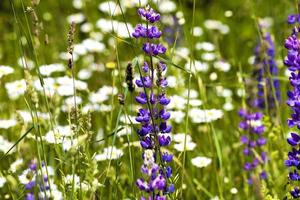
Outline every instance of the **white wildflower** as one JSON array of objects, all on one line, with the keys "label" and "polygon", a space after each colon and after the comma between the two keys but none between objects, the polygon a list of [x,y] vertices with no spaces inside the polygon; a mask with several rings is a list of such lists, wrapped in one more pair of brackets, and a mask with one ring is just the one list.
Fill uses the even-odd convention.
[{"label": "white wildflower", "polygon": [[45,76],[48,76],[55,72],[61,72],[66,70],[66,69],[63,64],[59,63],[54,63],[56,64],[43,65],[39,67],[40,69],[40,73]]},{"label": "white wildflower", "polygon": [[177,85],[177,78],[174,76],[169,76],[167,77],[168,87],[173,88],[175,88]]},{"label": "white wildflower", "polygon": [[218,61],[214,63],[214,68],[218,69],[219,70],[224,72],[228,72],[230,70],[231,66],[230,64],[224,61]]},{"label": "white wildflower", "polygon": [[184,143],[185,138],[186,136],[186,141],[189,142],[193,141],[192,140],[191,136],[188,134],[185,135],[184,133],[176,133],[178,134],[173,134],[173,141],[179,143]]},{"label": "white wildflower", "polygon": [[14,71],[14,69],[8,66],[0,65],[0,79],[4,76],[10,74],[12,74]]},{"label": "white wildflower", "polygon": [[[120,7],[113,1],[106,1],[101,3],[100,3],[98,7],[99,10],[105,13],[111,15],[109,16],[114,16],[122,14]],[[124,13],[124,8],[122,8],[123,10]]]},{"label": "white wildflower", "polygon": [[224,14],[225,16],[226,17],[230,17],[234,14],[233,13],[231,10],[227,10],[227,12],[226,10]]},{"label": "white wildflower", "polygon": [[22,80],[18,80],[13,82],[6,83],[5,86],[6,89],[9,97],[10,99],[15,100],[20,96],[24,94],[26,90],[26,83],[24,79],[20,79]]},{"label": "white wildflower", "polygon": [[98,40],[90,39],[84,39],[82,43],[86,49],[90,52],[95,53],[93,52],[98,53],[103,52],[105,50],[105,46],[104,44],[97,41]]},{"label": "white wildflower", "polygon": [[198,91],[197,91],[193,89],[189,89],[191,90],[186,89],[183,94],[184,97],[187,98],[188,98],[188,93],[190,98],[190,99],[194,99],[198,97],[199,94]]},{"label": "white wildflower", "polygon": [[189,115],[193,123],[205,123],[214,121],[221,118],[223,116],[223,112],[221,110],[213,109],[207,110],[203,110],[196,108],[191,108],[189,112]]},{"label": "white wildflower", "polygon": [[18,159],[14,161],[10,166],[10,170],[14,173],[16,172],[20,165],[21,165],[25,162],[24,161],[23,159]]},{"label": "white wildflower", "polygon": [[78,55],[82,55],[80,56],[85,55],[86,55],[87,51],[87,49],[81,42],[80,44],[76,44],[74,45],[74,49],[73,50],[74,54]]},{"label": "white wildflower", "polygon": [[217,54],[213,53],[205,52],[207,53],[203,53],[201,56],[202,59],[206,61],[212,61],[216,59],[216,55]]},{"label": "white wildflower", "polygon": [[7,129],[12,127],[16,125],[17,125],[17,121],[14,119],[5,120],[3,119],[1,120],[0,118],[0,130],[2,128],[3,129]]},{"label": "white wildflower", "polygon": [[149,2],[146,0],[124,0],[123,2],[125,7],[130,8],[138,6],[144,7]]},{"label": "white wildflower", "polygon": [[68,23],[71,24],[73,22],[77,24],[82,23],[85,19],[85,18],[84,14],[80,13],[76,13],[76,14],[69,15],[67,18]]},{"label": "white wildflower", "polygon": [[212,81],[213,81],[217,80],[218,76],[217,77],[217,73],[213,72],[209,75],[209,79]]},{"label": "white wildflower", "polygon": [[180,111],[169,111],[171,115],[171,118],[170,119],[174,121],[174,122],[179,124],[180,123],[184,120],[185,114],[183,111],[179,110]]},{"label": "white wildflower", "polygon": [[[177,133],[179,134],[174,134],[173,137],[173,141],[175,142],[174,147],[177,151],[183,152],[185,147],[186,151],[191,151],[195,149],[196,145],[197,144],[193,142],[191,136],[187,134],[186,136],[185,135],[184,133]],[[185,137],[186,137],[186,146],[184,145],[185,139]]]},{"label": "white wildflower", "polygon": [[44,137],[45,141],[47,141],[49,143],[62,143],[65,137],[71,136],[72,134],[72,132],[69,126],[58,126],[54,128],[54,132],[53,130],[48,131]]},{"label": "white wildflower", "polygon": [[24,57],[20,57],[18,60],[18,65],[22,67],[23,68],[33,69],[34,67],[34,63],[33,61],[29,59]]},{"label": "white wildflower", "polygon": [[2,177],[0,177],[0,188],[2,188],[6,182],[6,178]]},{"label": "white wildflower", "polygon": [[81,69],[78,73],[78,78],[84,80],[88,80],[92,75],[92,74],[91,70],[87,69]]},{"label": "white wildflower", "polygon": [[210,51],[214,51],[215,49],[215,45],[209,42],[202,42],[200,43],[201,42],[195,44],[197,45],[194,47],[198,50]]},{"label": "white wildflower", "polygon": [[197,157],[196,157],[192,159],[191,160],[192,164],[197,167],[200,168],[207,167],[210,163],[211,165],[212,160],[211,158],[203,157],[199,156]]},{"label": "white wildflower", "polygon": [[216,30],[217,30],[221,33],[223,34],[227,34],[229,31],[229,27],[221,22],[220,21],[208,19],[209,20],[205,20],[204,25],[207,29]]},{"label": "white wildflower", "polygon": [[160,1],[158,6],[158,10],[162,13],[168,13],[176,11],[176,7],[177,7],[175,3],[169,0],[163,0],[165,1]]},{"label": "white wildflower", "polygon": [[201,36],[203,33],[203,31],[201,27],[197,26],[193,28],[193,35],[197,37]]},{"label": "white wildflower", "polygon": [[196,99],[190,99],[189,101],[189,105],[194,106],[192,107],[197,107],[202,105],[204,103],[200,100]]},{"label": "white wildflower", "polygon": [[194,60],[191,64],[190,61],[185,64],[185,69],[189,70],[191,66],[191,70],[193,73],[200,72],[204,72],[208,71],[209,67],[207,63],[196,60]]},{"label": "white wildflower", "polygon": [[[189,141],[191,142],[186,142],[186,145],[185,150],[187,151],[191,151],[195,149],[196,145],[196,143]],[[182,143],[178,143],[174,144],[174,149],[175,149],[180,152],[183,152],[184,150],[184,142]]]},{"label": "white wildflower", "polygon": [[234,109],[234,107],[232,103],[233,102],[228,101],[224,103],[226,104],[223,105],[223,109],[227,111],[230,111]]},{"label": "white wildflower", "polygon": [[82,24],[80,28],[81,31],[85,33],[88,33],[92,31],[93,29],[93,25],[91,23],[85,22],[87,23]]},{"label": "white wildflower", "polygon": [[169,104],[167,106],[168,109],[177,109],[181,110],[185,109],[186,101],[186,99],[182,98],[183,97],[176,95],[172,95],[174,96],[170,96],[170,100],[171,100]]},{"label": "white wildflower", "polygon": [[[0,134],[0,151],[3,151],[1,152],[5,153],[15,144],[11,142],[6,139],[2,136]],[[10,154],[14,152],[15,152],[16,149],[14,148],[8,153]]]},{"label": "white wildflower", "polygon": [[73,4],[72,2],[74,8],[79,9],[81,9],[83,7],[83,3],[82,0],[73,0]]},{"label": "white wildflower", "polygon": [[103,153],[99,154],[98,154],[93,158],[97,161],[101,161],[108,160],[117,159],[121,157],[122,157],[123,153],[124,152],[120,149],[117,149],[117,148],[113,146],[109,146],[109,147],[103,149]]},{"label": "white wildflower", "polygon": [[115,20],[109,20],[101,18],[97,21],[96,26],[104,32],[110,32],[114,31],[119,37],[129,38],[130,36],[130,34],[128,34],[134,31],[134,30],[133,26],[129,23],[120,22]]},{"label": "white wildflower", "polygon": [[188,48],[184,47],[181,47],[177,48],[177,49],[175,53],[180,57],[187,60],[189,57],[189,53],[190,53]]},{"label": "white wildflower", "polygon": [[237,188],[234,187],[230,189],[230,193],[233,194],[237,194],[238,192]]}]

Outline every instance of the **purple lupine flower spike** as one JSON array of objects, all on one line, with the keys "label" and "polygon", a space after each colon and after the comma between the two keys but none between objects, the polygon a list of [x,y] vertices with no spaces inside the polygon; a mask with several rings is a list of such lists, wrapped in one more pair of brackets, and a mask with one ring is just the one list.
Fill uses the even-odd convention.
[{"label": "purple lupine flower spike", "polygon": [[[267,105],[269,109],[275,108],[275,103],[280,101],[279,81],[276,77],[278,74],[278,68],[276,64],[275,57],[275,46],[270,33],[268,32],[268,28],[263,25],[260,25],[259,28],[262,36],[261,40],[257,45],[254,52],[254,66],[253,75],[257,81],[257,98],[253,99],[251,105],[259,109],[264,109]],[[272,76],[272,79],[269,78],[269,75]]]},{"label": "purple lupine flower spike", "polygon": [[[299,30],[299,22],[299,13],[294,15],[290,15],[287,20],[288,24],[296,25],[293,29],[292,33],[285,41],[284,45],[288,52],[284,62],[288,69],[291,73],[289,79],[292,90],[287,92],[288,99],[286,103],[290,108],[292,112],[290,117],[287,121],[289,127],[293,127],[295,126],[300,130],[300,104],[299,100],[300,94],[300,57],[299,53],[300,49],[300,43],[298,38]],[[291,170],[288,176],[289,182],[293,188],[290,193],[293,198],[300,198],[300,191],[296,183],[294,186],[293,182],[299,182],[300,178],[299,172],[300,166],[300,151],[299,147],[300,139],[300,134],[293,132],[287,139],[288,144],[291,145],[292,149],[288,154],[288,159],[286,159],[284,163],[286,167],[291,168]]]},{"label": "purple lupine flower spike", "polygon": [[[165,147],[171,145],[171,138],[170,133],[173,127],[167,122],[170,117],[170,114],[165,107],[170,103],[170,99],[167,96],[166,91],[168,83],[164,75],[168,65],[161,61],[153,63],[152,57],[166,53],[166,48],[160,43],[154,41],[158,40],[161,37],[162,33],[153,23],[160,21],[160,14],[156,13],[153,9],[148,6],[147,7],[138,9],[138,13],[142,18],[146,20],[146,25],[140,24],[136,25],[135,29],[132,35],[135,38],[145,40],[142,49],[150,58],[148,62],[145,59],[140,76],[140,78],[135,80],[137,87],[142,88],[140,93],[135,98],[136,102],[140,104],[142,108],[139,109],[135,120],[140,123],[140,127],[136,130],[140,138],[140,144],[143,149],[143,153],[142,157],[144,162],[140,169],[144,176],[141,178],[137,179],[136,184],[138,188],[146,193],[141,196],[140,199],[156,200],[163,200],[167,199],[167,194],[173,193],[175,190],[174,185],[167,180],[172,176],[172,168],[168,165],[173,159],[173,155],[166,152],[161,152],[160,147]],[[157,73],[153,73],[155,69]]]},{"label": "purple lupine flower spike", "polygon": [[[246,110],[242,109],[238,112],[244,121],[240,122],[239,128],[246,132],[249,135],[243,135],[240,137],[240,141],[244,146],[243,153],[246,157],[246,162],[243,167],[245,171],[249,174],[248,179],[248,184],[252,185],[252,175],[258,166],[261,165],[262,169],[267,160],[267,156],[265,152],[260,148],[266,144],[267,140],[263,136],[264,131],[264,127],[261,122],[263,116],[260,112],[252,113],[248,113]],[[263,180],[267,178],[267,174],[264,170],[259,173],[260,180]],[[256,152],[255,154],[252,152]]]}]

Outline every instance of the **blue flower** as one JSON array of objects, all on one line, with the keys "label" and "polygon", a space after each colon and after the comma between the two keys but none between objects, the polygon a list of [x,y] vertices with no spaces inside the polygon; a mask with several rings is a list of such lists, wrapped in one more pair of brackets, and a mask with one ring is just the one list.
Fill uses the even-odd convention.
[{"label": "blue flower", "polygon": [[[264,117],[260,112],[250,113],[243,109],[239,109],[239,115],[243,118],[238,127],[248,133],[248,135],[243,135],[240,137],[240,141],[244,146],[243,153],[246,157],[247,162],[244,165],[244,169],[249,175],[251,177],[255,170],[258,165],[262,165],[262,167],[267,160],[267,156],[265,152],[261,150],[263,146],[267,143],[267,139],[262,136],[265,130],[264,124],[263,126],[260,121]],[[259,174],[260,179],[263,180],[267,178],[267,173],[263,169]],[[250,186],[252,184],[252,180],[253,179],[249,178],[247,182]],[[257,153],[253,153],[254,150]]]},{"label": "blue flower", "polygon": [[[143,158],[144,162],[141,168],[141,171],[145,177],[137,180],[136,184],[139,189],[148,193],[153,192],[154,196],[152,194],[148,194],[148,198],[153,200],[166,199],[165,194],[172,192],[174,192],[174,185],[169,185],[168,179],[172,176],[172,167],[164,165],[173,161],[173,155],[171,154],[161,152],[159,147],[171,145],[171,138],[170,133],[173,127],[166,122],[172,115],[167,111],[166,107],[171,101],[167,96],[166,91],[168,84],[167,80],[163,72],[167,70],[167,65],[163,61],[153,62],[152,56],[160,55],[165,53],[167,49],[161,43],[153,42],[161,37],[162,33],[155,25],[148,25],[160,21],[160,14],[156,13],[153,9],[148,6],[147,7],[138,9],[138,14],[147,21],[145,26],[141,24],[136,25],[135,29],[132,34],[133,38],[145,40],[142,49],[150,58],[148,62],[145,60],[141,71],[140,78],[135,80],[135,82],[138,87],[144,89],[135,98],[136,102],[140,104],[142,108],[139,109],[135,120],[140,123],[140,127],[137,129],[137,133],[140,138],[140,144],[143,149]],[[146,199],[147,197],[143,196],[140,199]],[[160,157],[160,159],[155,158]]]},{"label": "blue flower", "polygon": [[[285,41],[284,47],[288,50],[287,55],[284,62],[288,69],[291,73],[289,78],[290,84],[292,87],[291,91],[288,91],[287,95],[288,97],[287,104],[290,108],[292,112],[290,117],[287,121],[288,126],[291,127],[297,126],[298,129],[300,129],[300,78],[299,74],[300,70],[300,57],[299,53],[300,47],[298,37],[299,27],[297,28],[295,27],[292,32],[292,33]],[[288,154],[288,159],[285,160],[284,163],[286,167],[294,169],[295,170],[290,172],[288,177],[293,185],[293,181],[298,182],[300,179],[298,171],[300,168],[300,151],[298,145],[300,141],[300,137],[298,133],[291,133],[291,137],[287,138],[287,143],[291,146],[292,150]],[[288,23],[293,24],[297,22],[299,23],[299,14],[295,15],[290,15],[288,18]],[[293,198],[300,198],[300,191],[298,187],[294,187],[294,188],[290,193]]]}]

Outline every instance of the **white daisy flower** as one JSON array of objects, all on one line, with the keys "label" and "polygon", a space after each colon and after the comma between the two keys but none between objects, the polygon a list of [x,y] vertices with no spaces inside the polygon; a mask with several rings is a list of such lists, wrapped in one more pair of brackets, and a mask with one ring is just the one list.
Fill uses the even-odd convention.
[{"label": "white daisy flower", "polygon": [[218,76],[217,77],[217,73],[213,72],[209,75],[209,79],[212,81],[213,81],[217,80]]},{"label": "white daisy flower", "polygon": [[231,10],[227,10],[227,12],[226,10],[224,14],[225,16],[226,17],[230,17],[234,14],[233,13]]},{"label": "white daisy flower", "polygon": [[[73,79],[66,76],[62,77],[60,77],[56,79],[57,85],[58,83],[57,91],[59,95],[64,96],[68,96],[73,95]],[[84,82],[79,80],[75,80],[75,83],[76,89],[81,90],[86,90],[87,88],[87,83]]]},{"label": "white daisy flower", "polygon": [[202,59],[206,61],[212,61],[216,59],[216,54],[215,53],[211,53],[207,52],[208,53],[203,53],[201,56]]},{"label": "white daisy flower", "polygon": [[233,194],[237,194],[238,192],[237,188],[234,187],[230,189],[230,193]]},{"label": "white daisy flower", "polygon": [[56,64],[43,65],[39,67],[40,71],[41,74],[45,76],[48,76],[55,72],[61,72],[66,70],[66,69],[63,64],[59,63],[54,63]]},{"label": "white daisy flower", "polygon": [[215,49],[215,45],[209,42],[198,42],[197,44],[196,42],[195,48],[198,50],[210,51],[214,51]]},{"label": "white daisy flower", "polygon": [[78,9],[82,9],[83,5],[83,4],[82,0],[73,0],[73,4],[72,2],[74,8]]},{"label": "white daisy flower", "polygon": [[180,111],[169,111],[171,115],[171,118],[170,119],[174,121],[174,122],[179,124],[180,123],[184,120],[185,114],[183,111],[179,110]]},{"label": "white daisy flower", "polygon": [[6,83],[5,86],[7,92],[10,99],[15,100],[20,96],[24,94],[26,90],[26,83],[24,79],[20,79],[22,80],[18,80],[13,82]]},{"label": "white daisy flower", "polygon": [[177,6],[176,5],[175,3],[169,0],[163,0],[165,1],[160,1],[158,6],[158,10],[162,13],[168,13],[176,11]]},{"label": "white daisy flower", "polygon": [[193,142],[191,136],[187,134],[186,137],[184,133],[177,133],[179,134],[174,134],[173,137],[173,141],[175,142],[174,147],[177,151],[183,152],[184,150],[184,146],[185,136],[186,138],[186,148],[185,146],[186,151],[191,151],[195,149],[196,145],[197,144]]},{"label": "white daisy flower", "polygon": [[67,18],[68,23],[71,24],[73,22],[77,24],[82,23],[85,19],[85,18],[84,14],[80,13],[76,13],[76,14],[69,15]]},{"label": "white daisy flower", "polygon": [[15,173],[19,167],[20,166],[24,163],[24,160],[22,159],[18,159],[14,161],[10,166],[10,170]]},{"label": "white daisy flower", "polygon": [[203,31],[201,27],[197,26],[193,28],[193,35],[197,37],[201,36],[203,33]]},{"label": "white daisy flower", "polygon": [[183,97],[176,95],[172,95],[174,96],[170,96],[171,101],[170,102],[167,106],[168,109],[177,109],[181,110],[185,109],[186,101],[186,99],[182,98]]},{"label": "white daisy flower", "polygon": [[62,143],[65,138],[71,136],[73,134],[70,128],[70,126],[58,126],[54,128],[54,132],[53,130],[51,130],[45,134],[44,139],[46,141],[49,143]]},{"label": "white daisy flower", "polygon": [[246,92],[244,88],[238,88],[236,92],[239,97],[244,97],[246,94]]},{"label": "white daisy flower", "polygon": [[0,79],[4,76],[10,74],[12,74],[14,71],[14,69],[8,66],[0,65]]},{"label": "white daisy flower", "polygon": [[229,32],[230,31],[229,26],[228,26],[224,24],[222,24],[219,28],[220,33],[224,34],[228,34]]},{"label": "white daisy flower", "polygon": [[34,68],[34,63],[33,61],[29,59],[24,57],[20,57],[18,60],[18,65],[23,68],[24,68],[24,66],[31,70],[32,69]]},{"label": "white daisy flower", "polygon": [[114,20],[109,20],[101,18],[97,21],[96,26],[104,32],[110,32],[114,31],[119,37],[128,38],[130,37],[130,34],[128,34],[134,31],[134,30],[133,26],[129,23],[125,24],[125,23]]},{"label": "white daisy flower", "polygon": [[[191,151],[195,149],[196,145],[196,143],[189,141],[191,142],[186,142],[186,151]],[[184,150],[184,142],[180,143],[178,143],[174,144],[174,149],[175,149],[180,152],[183,152]]]},{"label": "white daisy flower", "polygon": [[74,51],[73,49],[74,54],[80,55],[81,56],[86,55],[87,51],[86,46],[81,43],[79,44],[75,44],[74,47]]},{"label": "white daisy flower", "polygon": [[148,0],[124,0],[123,2],[125,7],[130,8],[138,6],[145,7],[148,2]]},{"label": "white daisy flower", "polygon": [[184,97],[187,98],[188,98],[188,92],[189,94],[190,99],[193,99],[198,98],[199,93],[197,93],[199,92],[193,89],[189,89],[191,90],[186,89],[183,94]]},{"label": "white daisy flower", "polygon": [[196,157],[192,159],[191,160],[192,164],[197,167],[200,168],[207,167],[210,163],[211,165],[212,160],[211,158],[203,157],[199,156],[197,157]]},{"label": "white daisy flower", "polygon": [[3,119],[1,120],[0,118],[0,130],[2,128],[3,129],[7,129],[17,125],[17,121],[14,119],[5,120]]},{"label": "white daisy flower", "polygon": [[184,47],[181,47],[177,48],[177,49],[175,53],[180,57],[187,60],[189,58],[189,54],[190,52],[188,48]]},{"label": "white daisy flower", "polygon": [[179,143],[184,143],[184,142],[186,136],[186,141],[188,142],[191,142],[192,140],[191,136],[188,134],[185,136],[185,134],[183,133],[176,133],[178,134],[173,134],[173,141]]},{"label": "white daisy flower", "polygon": [[194,60],[191,64],[190,61],[185,64],[185,69],[188,70],[189,70],[191,66],[191,70],[193,73],[200,72],[204,72],[208,71],[209,67],[207,63],[206,62],[202,62],[197,60]]},{"label": "white daisy flower", "polygon": [[112,106],[110,105],[101,104],[99,108],[99,111],[102,112],[110,112],[112,110]]},{"label": "white daisy flower", "polygon": [[224,72],[228,72],[230,70],[231,66],[230,64],[224,61],[218,61],[214,63],[214,68],[218,69],[219,70]]},{"label": "white daisy flower", "polygon": [[224,103],[226,104],[223,105],[223,109],[227,111],[230,111],[234,109],[234,107],[232,103],[233,102],[228,101]]},{"label": "white daisy flower", "polygon": [[6,182],[6,178],[2,177],[0,177],[0,188],[2,188]]},{"label": "white daisy flower", "polygon": [[78,73],[78,78],[84,80],[88,80],[92,75],[92,71],[88,69],[81,69]]},{"label": "white daisy flower", "polygon": [[196,108],[191,108],[189,112],[189,116],[190,116],[192,122],[195,123],[205,123],[214,121],[218,119],[222,118],[223,114],[224,113],[220,110],[214,109],[207,110],[203,110]]},{"label": "white daisy flower", "polygon": [[20,182],[20,183],[25,185],[26,184],[32,180],[36,179],[35,178],[35,174],[34,173],[33,177],[27,175],[32,171],[29,169],[25,169],[22,173],[22,174],[18,176],[18,178]]},{"label": "white daisy flower", "polygon": [[[106,1],[101,3],[100,3],[98,7],[99,10],[105,13],[111,15],[109,16],[114,16],[122,14],[120,7],[113,1]],[[124,8],[122,6],[123,12],[125,12]]]},{"label": "white daisy flower", "polygon": [[85,48],[90,52],[94,52],[93,53],[95,52],[100,53],[104,51],[105,50],[105,46],[104,44],[97,41],[98,40],[90,39],[84,39],[82,43]]},{"label": "white daisy flower", "polygon": [[168,87],[173,88],[177,87],[177,78],[174,76],[169,76],[167,77]]},{"label": "white daisy flower", "polygon": [[207,29],[216,30],[218,30],[220,33],[225,34],[229,33],[229,27],[221,22],[216,20],[208,19],[209,20],[205,20],[204,25]]},{"label": "white daisy flower", "polygon": [[88,33],[92,31],[93,29],[93,25],[91,23],[85,22],[87,23],[82,24],[80,28],[81,31],[85,33]]},{"label": "white daisy flower", "polygon": [[107,147],[103,149],[103,153],[95,155],[94,159],[97,161],[111,160],[120,158],[121,156],[122,158],[123,152],[121,149],[117,149],[117,148],[113,146],[108,146],[110,147]]}]

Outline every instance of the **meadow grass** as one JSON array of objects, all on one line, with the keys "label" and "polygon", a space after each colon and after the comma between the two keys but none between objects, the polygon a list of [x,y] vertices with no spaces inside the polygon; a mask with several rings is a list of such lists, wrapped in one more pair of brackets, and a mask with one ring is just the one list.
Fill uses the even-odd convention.
[{"label": "meadow grass", "polygon": [[[142,77],[145,54],[141,51],[142,42],[131,35],[135,24],[146,23],[138,17],[137,8],[146,6],[143,0],[117,0],[113,1],[73,0],[62,1],[9,0],[0,2],[0,85],[0,134],[0,199],[29,199],[28,193],[32,193],[35,199],[80,199],[137,199],[144,194],[136,185],[136,180],[141,177],[142,151],[137,132],[139,125],[134,121],[139,107],[135,100],[138,91],[149,92],[145,87],[140,90],[135,85],[135,91],[130,91],[126,84],[126,71],[130,62],[135,80]],[[157,150],[174,154],[172,164],[173,173],[168,182],[175,185],[174,193],[166,195],[168,199],[275,199],[290,198],[289,170],[283,165],[290,147],[286,141],[287,134],[297,129],[288,127],[286,121],[292,113],[286,104],[289,81],[283,61],[287,53],[283,44],[293,28],[285,23],[288,15],[297,13],[297,1],[242,1],[232,0],[224,1],[168,0],[156,1],[147,1],[154,10],[159,10],[162,19],[158,26],[162,32],[161,41],[168,49],[165,55],[150,56],[151,62],[163,61],[168,67],[166,74],[169,85],[166,94],[172,99],[167,108],[171,113],[173,143],[168,147],[161,147]],[[258,178],[259,168],[252,172],[253,185],[247,184],[248,173],[243,169],[247,159],[243,154],[243,146],[239,138],[246,133],[239,128],[240,118],[237,111],[242,108],[252,112],[260,111],[264,116],[261,122],[265,127],[264,135],[268,142],[262,149],[268,154],[268,161],[260,167],[266,170],[268,178],[264,181]],[[260,27],[261,20],[268,24],[270,33],[275,45],[275,58],[278,68],[278,75],[273,75],[267,63],[265,78],[271,81],[279,79],[281,100],[276,100],[276,87],[264,84],[264,99],[267,108],[259,110],[249,105],[248,99],[256,98],[257,81],[253,75],[254,64],[250,61],[257,43],[264,40]],[[269,106],[268,94],[275,99],[273,108]],[[30,189],[26,189],[26,184],[32,181],[36,184]],[[268,59],[268,53],[262,52],[262,59]],[[3,66],[8,66],[12,72],[6,72]],[[147,99],[147,108],[151,111],[151,105]],[[255,156],[259,155],[258,150],[252,150]],[[35,170],[30,169],[31,164],[36,166]]]}]

